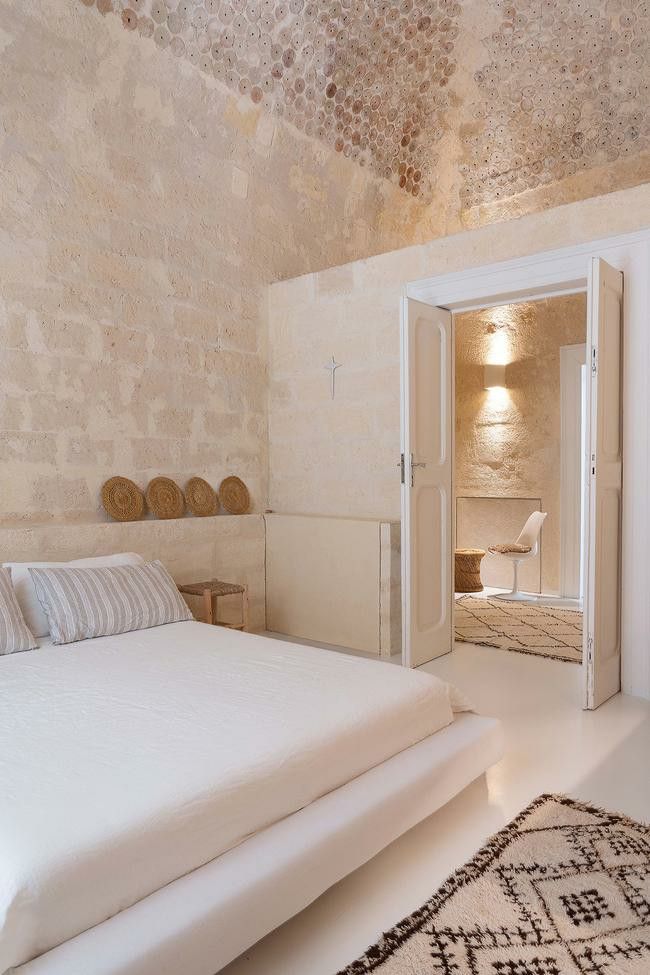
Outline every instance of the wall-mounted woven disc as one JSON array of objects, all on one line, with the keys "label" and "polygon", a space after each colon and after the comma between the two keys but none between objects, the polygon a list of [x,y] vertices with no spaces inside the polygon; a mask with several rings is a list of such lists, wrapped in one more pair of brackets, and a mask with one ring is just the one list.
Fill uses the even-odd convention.
[{"label": "wall-mounted woven disc", "polygon": [[182,518],[185,510],[185,501],[183,493],[177,484],[171,479],[160,476],[151,480],[146,491],[146,503],[155,516],[160,519]]},{"label": "wall-mounted woven disc", "polygon": [[219,500],[224,509],[232,514],[244,514],[249,510],[250,504],[250,497],[248,489],[242,480],[234,475],[226,478],[222,481],[218,492]]},{"label": "wall-mounted woven disc", "polygon": [[219,501],[216,493],[209,483],[202,478],[198,477],[193,477],[186,484],[184,493],[187,505],[191,512],[196,516],[202,517],[215,515],[218,511]]},{"label": "wall-mounted woven disc", "polygon": [[121,522],[138,520],[142,517],[144,510],[144,497],[140,488],[129,479],[121,476],[114,476],[105,482],[101,491],[102,505],[111,518]]}]

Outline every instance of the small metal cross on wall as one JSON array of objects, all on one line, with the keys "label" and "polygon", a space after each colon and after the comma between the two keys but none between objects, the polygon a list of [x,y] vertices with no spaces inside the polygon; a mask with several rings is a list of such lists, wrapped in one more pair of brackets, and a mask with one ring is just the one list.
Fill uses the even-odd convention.
[{"label": "small metal cross on wall", "polygon": [[324,368],[331,372],[331,398],[334,399],[335,397],[335,374],[337,369],[341,367],[342,364],[337,363],[333,355],[332,355],[330,361]]}]

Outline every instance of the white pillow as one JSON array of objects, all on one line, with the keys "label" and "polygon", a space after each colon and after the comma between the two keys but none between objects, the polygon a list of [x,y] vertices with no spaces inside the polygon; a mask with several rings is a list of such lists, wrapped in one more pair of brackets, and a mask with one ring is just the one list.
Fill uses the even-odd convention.
[{"label": "white pillow", "polygon": [[143,557],[135,553],[120,553],[112,555],[85,558],[64,562],[4,563],[4,567],[10,569],[13,586],[24,618],[30,631],[37,639],[48,635],[50,631],[47,617],[39,601],[29,572],[30,568],[96,567],[123,565],[140,565],[144,563]]}]

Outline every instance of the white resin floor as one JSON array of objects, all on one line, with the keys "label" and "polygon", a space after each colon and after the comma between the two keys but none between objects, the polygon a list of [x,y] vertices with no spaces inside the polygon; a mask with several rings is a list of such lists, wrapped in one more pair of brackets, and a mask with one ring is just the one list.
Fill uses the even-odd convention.
[{"label": "white resin floor", "polygon": [[[541,593],[524,593],[526,600],[529,604],[561,608],[580,610],[582,609],[582,600],[577,598],[563,597],[557,595]],[[507,598],[508,592],[502,589],[484,586],[480,592],[464,593],[459,592],[455,593],[455,598],[459,599],[466,595],[470,595],[475,598],[487,598],[499,595]]]},{"label": "white resin floor", "polygon": [[650,703],[619,695],[593,713],[581,711],[581,666],[466,644],[458,644],[456,651],[422,668],[455,683],[471,697],[478,711],[502,718],[508,739],[506,757],[446,806],[322,896],[307,909],[259,943],[225,969],[223,975],[334,975],[373,943],[382,932],[422,904],[454,869],[471,857],[478,847],[536,796],[545,792],[561,792],[650,822]]}]

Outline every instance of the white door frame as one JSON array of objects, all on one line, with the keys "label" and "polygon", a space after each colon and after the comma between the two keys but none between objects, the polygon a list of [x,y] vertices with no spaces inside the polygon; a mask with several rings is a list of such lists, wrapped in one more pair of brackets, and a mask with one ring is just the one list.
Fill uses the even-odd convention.
[{"label": "white door frame", "polygon": [[583,541],[582,535],[584,507],[583,500],[585,468],[584,445],[582,380],[584,367],[586,363],[586,343],[560,346],[560,576],[560,596],[575,598],[582,598],[581,556]]},{"label": "white door frame", "polygon": [[633,249],[644,248],[646,259],[650,236],[650,230],[608,238],[551,251],[544,251],[512,260],[425,278],[405,284],[403,292],[405,296],[457,312],[480,309],[529,299],[544,298],[586,291],[587,287],[589,257],[597,256],[615,263],[616,257],[611,253],[621,249],[631,258]]},{"label": "white door frame", "polygon": [[[650,291],[647,282],[650,269],[650,229],[634,233],[596,240],[561,249],[531,254],[512,260],[419,279],[404,286],[402,295],[457,312],[499,305],[516,300],[532,300],[587,290],[589,261],[593,257],[601,257],[627,274],[632,285],[626,291],[624,314],[624,333],[632,331],[638,344],[642,341],[639,333],[646,333]],[[633,694],[637,686],[647,685],[649,663],[643,650],[647,645],[647,626],[643,626],[642,613],[625,611],[633,601],[641,599],[648,605],[647,595],[635,570],[639,558],[646,558],[640,548],[650,536],[650,506],[644,505],[637,495],[646,491],[650,471],[639,469],[647,459],[647,452],[636,453],[628,451],[626,462],[635,474],[632,490],[637,520],[632,533],[626,527],[625,485],[623,499],[623,537],[624,549],[622,554],[623,620],[621,648],[622,654],[622,689]],[[650,358],[625,361],[624,375],[629,372],[638,388],[647,380]]]}]

